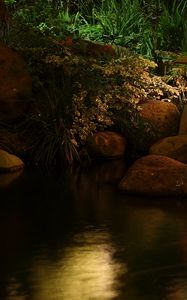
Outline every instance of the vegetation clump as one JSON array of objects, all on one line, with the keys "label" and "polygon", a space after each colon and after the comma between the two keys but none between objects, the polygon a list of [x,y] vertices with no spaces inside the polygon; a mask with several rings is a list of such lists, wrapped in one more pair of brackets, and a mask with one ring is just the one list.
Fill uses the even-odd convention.
[{"label": "vegetation clump", "polygon": [[[160,1],[160,6],[156,6],[151,0],[149,7],[141,0],[112,1],[108,0],[92,2],[79,0],[73,1],[47,1],[46,5],[40,0],[35,2],[13,1],[7,0],[12,16],[10,29],[3,39],[8,45],[17,49],[25,58],[29,66],[33,79],[33,108],[32,113],[19,123],[15,125],[15,130],[24,135],[30,160],[37,164],[56,165],[62,160],[71,163],[78,158],[85,146],[88,136],[100,130],[115,129],[126,134],[135,152],[143,149],[142,136],[146,139],[151,139],[154,133],[151,127],[140,118],[139,110],[142,103],[153,100],[161,100],[172,101],[181,109],[183,105],[187,90],[186,77],[186,69],[178,77],[178,72],[172,68],[172,61],[178,54],[169,51],[181,51],[185,48],[186,40],[185,34],[186,22],[184,15],[186,11],[186,2],[182,0],[174,2],[172,6]],[[174,33],[180,26],[181,30],[176,49],[170,49],[175,37],[169,34],[170,30]],[[164,10],[160,10],[161,5]]]},{"label": "vegetation clump", "polygon": [[[63,125],[66,130],[66,140],[68,138],[70,148],[73,147],[75,155],[70,156],[69,162],[78,157],[78,153],[85,147],[88,136],[100,130],[115,129],[126,134],[138,144],[138,140],[142,140],[141,136],[147,134],[148,140],[153,133],[147,123],[143,122],[139,116],[140,104],[148,101],[166,99],[177,103],[182,89],[178,86],[172,86],[167,83],[168,78],[162,78],[154,74],[154,69],[156,65],[154,62],[139,56],[131,54],[118,57],[118,52],[115,57],[104,55],[95,57],[93,52],[89,57],[84,55],[84,46],[81,53],[80,44],[76,45],[76,41],[72,51],[70,47],[58,48],[50,54],[47,52],[38,50],[37,56],[36,50],[24,50],[25,56],[29,58],[31,70],[35,72],[35,96],[37,100],[35,101],[36,109],[38,113],[35,117],[45,121],[48,125],[45,130],[50,132],[55,130],[50,124],[55,124],[58,129],[56,137],[60,137],[60,131],[63,132],[62,127],[58,126],[59,120],[63,120]],[[36,73],[35,65],[41,65],[40,69],[40,73]],[[36,150],[42,144],[41,141],[35,144],[37,145]],[[78,55],[74,53],[78,47]],[[96,46],[94,43],[95,51],[97,52]],[[102,45],[98,45],[99,50]],[[49,136],[45,133],[46,138]]]}]

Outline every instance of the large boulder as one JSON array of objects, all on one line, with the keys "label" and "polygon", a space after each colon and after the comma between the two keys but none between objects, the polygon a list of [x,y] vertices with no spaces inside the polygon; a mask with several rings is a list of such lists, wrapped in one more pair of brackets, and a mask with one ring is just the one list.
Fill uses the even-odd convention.
[{"label": "large boulder", "polygon": [[9,153],[1,149],[0,150],[0,171],[3,172],[11,172],[16,171],[24,168],[24,163],[17,157],[16,156]]},{"label": "large boulder", "polygon": [[32,80],[27,68],[27,66],[23,58],[15,51],[1,44],[0,45],[0,120],[10,120],[15,119],[27,112],[29,106],[29,102],[32,92]]},{"label": "large boulder", "polygon": [[178,134],[181,135],[187,134],[187,105],[184,105],[184,108],[181,116],[179,130]]},{"label": "large boulder", "polygon": [[157,137],[158,138],[162,138],[168,136],[177,134],[180,120],[180,114],[178,109],[175,104],[168,102],[161,101],[157,100],[154,100],[140,105],[141,108],[140,115],[144,120],[151,124],[155,133]]},{"label": "large boulder", "polygon": [[149,152],[150,154],[161,155],[169,157],[182,162],[185,163],[187,163],[187,135],[181,135],[177,136],[167,137],[159,141],[151,146]]},{"label": "large boulder", "polygon": [[119,187],[122,191],[126,193],[153,196],[171,195],[174,196],[180,195],[182,196],[187,195],[187,165],[170,158],[164,156],[156,155],[148,155],[137,160],[130,168],[127,172],[125,176],[120,183]]},{"label": "large boulder", "polygon": [[89,137],[87,142],[89,151],[91,154],[97,157],[104,158],[118,158],[124,156],[126,147],[126,142],[124,136],[118,133],[110,131],[103,131],[105,132],[100,132],[96,133]]}]

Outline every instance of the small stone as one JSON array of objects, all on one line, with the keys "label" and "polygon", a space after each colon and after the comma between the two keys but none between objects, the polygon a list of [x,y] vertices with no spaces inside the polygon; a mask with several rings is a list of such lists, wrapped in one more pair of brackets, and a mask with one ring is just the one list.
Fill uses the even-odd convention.
[{"label": "small stone", "polygon": [[105,131],[103,132],[99,132],[94,134],[88,138],[88,148],[90,153],[97,157],[108,158],[118,158],[124,156],[126,147],[126,142],[124,136],[118,133],[110,131]]}]

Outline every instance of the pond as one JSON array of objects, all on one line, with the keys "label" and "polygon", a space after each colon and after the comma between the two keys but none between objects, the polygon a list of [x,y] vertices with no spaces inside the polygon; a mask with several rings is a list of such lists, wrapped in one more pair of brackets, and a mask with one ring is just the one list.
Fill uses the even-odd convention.
[{"label": "pond", "polygon": [[[187,204],[186,199],[129,197],[118,192],[116,183],[125,171],[124,162],[117,161],[95,165],[83,169],[77,168],[59,172],[49,172],[45,170],[27,169],[7,187],[1,187],[0,192],[1,205],[0,216],[0,299],[5,300],[127,300],[187,300]],[[7,182],[12,180],[5,178],[1,174],[0,182]]]}]

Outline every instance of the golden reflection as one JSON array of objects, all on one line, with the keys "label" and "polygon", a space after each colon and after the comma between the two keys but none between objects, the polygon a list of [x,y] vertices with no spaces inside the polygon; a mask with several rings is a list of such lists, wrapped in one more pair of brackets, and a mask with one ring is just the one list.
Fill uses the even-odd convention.
[{"label": "golden reflection", "polygon": [[110,242],[109,235],[105,232],[92,232],[88,231],[83,234],[78,234],[74,236],[72,244],[65,248],[59,255],[58,261],[54,263],[50,261],[44,264],[41,262],[49,258],[44,258],[44,257],[37,261],[32,271],[33,279],[37,283],[32,300],[39,300],[43,299],[48,300],[60,299],[67,300],[83,300],[92,299],[105,300],[114,299],[117,295],[118,288],[117,284],[118,280],[118,276],[122,273],[124,274],[127,270],[126,266],[123,266],[114,261],[113,256],[113,248]]},{"label": "golden reflection", "polygon": [[[153,247],[154,243],[158,238],[160,234],[160,230],[164,230],[165,224],[167,221],[168,223],[168,218],[166,213],[160,209],[154,208],[150,209],[142,208],[135,209],[137,208],[132,208],[130,212],[130,215],[131,221],[134,225],[134,229],[137,229],[137,232],[140,239],[141,237],[141,242],[147,247]],[[135,227],[137,223],[138,227]],[[132,233],[133,235],[136,233]]]}]

